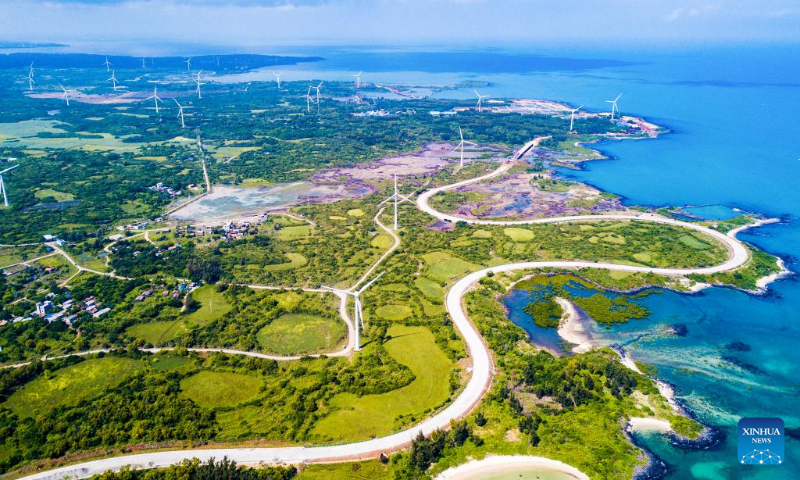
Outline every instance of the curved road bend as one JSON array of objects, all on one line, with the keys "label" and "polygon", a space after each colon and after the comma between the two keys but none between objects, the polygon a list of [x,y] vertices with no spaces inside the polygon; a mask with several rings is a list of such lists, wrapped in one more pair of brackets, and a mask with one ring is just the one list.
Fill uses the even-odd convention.
[{"label": "curved road bend", "polygon": [[704,227],[651,215],[621,215],[597,217],[583,216],[504,222],[462,219],[437,212],[428,205],[428,199],[436,193],[502,174],[513,165],[513,159],[490,174],[473,180],[435,189],[424,193],[417,200],[418,208],[444,220],[503,225],[579,221],[614,220],[636,220],[672,224],[701,231],[723,241],[730,249],[729,259],[721,265],[694,269],[658,268],[578,261],[546,261],[514,263],[487,268],[471,273],[457,281],[446,295],[445,304],[454,326],[461,334],[472,360],[472,375],[459,396],[448,406],[431,417],[408,429],[385,437],[349,444],[313,447],[229,448],[182,450],[137,454],[101,459],[64,467],[27,476],[25,480],[53,480],[68,477],[83,478],[109,470],[117,470],[127,465],[137,468],[163,467],[195,457],[203,461],[226,456],[237,463],[250,464],[273,463],[334,462],[375,458],[379,453],[397,451],[409,445],[418,432],[427,435],[438,429],[448,428],[452,420],[463,418],[477,405],[490,385],[493,372],[491,355],[480,334],[468,318],[462,302],[464,296],[474,284],[490,272],[497,273],[552,267],[573,269],[596,268],[632,272],[646,272],[667,275],[683,275],[691,273],[713,273],[737,268],[747,262],[749,257],[746,248],[734,238],[735,232],[726,235]]}]

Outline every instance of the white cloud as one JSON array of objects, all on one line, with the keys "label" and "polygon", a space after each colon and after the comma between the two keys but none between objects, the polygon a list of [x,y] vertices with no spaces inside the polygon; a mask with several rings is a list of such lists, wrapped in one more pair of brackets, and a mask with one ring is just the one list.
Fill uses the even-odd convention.
[{"label": "white cloud", "polygon": [[669,22],[673,22],[685,18],[706,16],[720,12],[723,9],[718,5],[707,5],[703,6],[686,8],[677,8],[671,11],[664,19]]}]

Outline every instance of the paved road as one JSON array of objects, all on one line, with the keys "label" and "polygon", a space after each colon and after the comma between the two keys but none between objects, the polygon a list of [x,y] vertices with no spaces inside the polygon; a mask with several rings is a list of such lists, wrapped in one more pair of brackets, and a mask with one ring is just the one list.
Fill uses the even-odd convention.
[{"label": "paved road", "polygon": [[[716,266],[692,269],[658,268],[579,261],[547,261],[514,263],[487,268],[471,273],[457,281],[446,295],[445,304],[454,326],[463,337],[472,362],[470,378],[459,396],[443,410],[407,430],[384,437],[349,444],[317,447],[237,448],[181,450],[148,453],[101,459],[30,475],[25,480],[63,479],[68,476],[74,478],[84,478],[110,469],[117,470],[127,465],[137,468],[163,467],[194,457],[204,461],[212,457],[219,458],[225,457],[242,464],[275,463],[330,462],[375,458],[382,452],[392,452],[407,447],[419,431],[427,435],[438,429],[448,428],[451,421],[467,416],[480,401],[491,383],[494,368],[490,353],[481,336],[469,319],[463,305],[462,299],[476,282],[491,272],[496,273],[545,268],[559,268],[570,269],[593,268],[633,272],[647,272],[668,275],[683,275],[691,273],[713,273],[737,268],[748,261],[749,255],[743,244],[734,238],[735,231],[728,235],[700,226],[653,215],[638,215],[578,216],[520,221],[467,220],[441,213],[429,207],[428,200],[437,193],[502,174],[512,167],[516,155],[492,173],[470,180],[428,191],[418,197],[417,204],[420,209],[440,219],[480,224],[511,225],[541,223],[608,220],[634,220],[671,224],[700,231],[721,241],[730,248],[728,261]],[[538,139],[522,148],[529,148],[543,139]]]}]

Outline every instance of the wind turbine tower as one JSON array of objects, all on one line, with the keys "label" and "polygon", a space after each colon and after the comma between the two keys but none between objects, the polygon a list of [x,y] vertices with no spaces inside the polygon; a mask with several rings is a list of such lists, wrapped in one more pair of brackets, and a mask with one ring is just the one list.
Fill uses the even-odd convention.
[{"label": "wind turbine tower", "polygon": [[197,72],[194,80],[196,84],[196,92],[198,96],[198,99],[202,99],[201,92],[201,85],[205,85],[205,84],[201,82],[201,76],[202,70],[198,72]]},{"label": "wind turbine tower", "polygon": [[3,198],[5,207],[9,207],[9,203],[7,197],[7,191],[4,182],[3,178],[3,174],[18,167],[20,165],[16,165],[14,166],[6,169],[2,171],[0,171],[0,191],[2,191]]},{"label": "wind turbine tower", "polygon": [[358,74],[352,75],[350,76],[355,77],[355,88],[360,88],[361,86],[361,76],[363,72],[364,71],[360,71]]},{"label": "wind turbine tower", "polygon": [[310,93],[313,86],[309,86],[306,97],[307,103],[307,112],[310,113],[311,111],[311,107],[310,107],[312,100],[311,94]]},{"label": "wind turbine tower", "polygon": [[358,351],[361,350],[360,339],[360,331],[364,326],[362,303],[361,302],[360,295],[379,279],[386,272],[382,272],[372,280],[356,291],[335,289],[331,287],[327,287],[323,286],[322,288],[336,293],[352,296],[354,298],[355,308],[354,307],[355,315],[354,321],[355,327],[354,351]]},{"label": "wind turbine tower", "polygon": [[154,94],[146,99],[147,100],[154,100],[156,114],[160,113],[159,112],[159,102],[163,102],[163,100],[158,96],[157,91],[157,86],[154,86]]},{"label": "wind turbine tower", "polygon": [[316,96],[317,112],[319,115],[320,109],[320,89],[324,82],[320,82],[316,87],[312,87],[317,90],[316,91]]},{"label": "wind turbine tower", "polygon": [[175,102],[179,109],[179,112],[177,116],[181,121],[182,128],[186,128],[184,118],[184,113],[182,105],[174,98],[173,97],[174,102]]},{"label": "wind turbine tower", "polygon": [[463,132],[459,125],[459,130],[460,140],[459,144],[451,151],[451,153],[456,151],[460,149],[460,168],[463,168],[464,164],[464,148],[466,144],[476,146],[476,144],[468,141],[464,141]]},{"label": "wind turbine tower", "polygon": [[622,95],[623,94],[619,94],[614,100],[610,100],[606,101],[606,103],[610,103],[612,104],[611,111],[611,120],[615,120],[615,112],[618,118],[619,116],[619,109],[617,103],[617,102]]},{"label": "wind turbine tower", "polygon": [[276,77],[276,81],[278,89],[282,88],[281,87],[281,75],[285,72],[278,72],[272,71],[273,75]]},{"label": "wind turbine tower", "polygon": [[28,79],[29,85],[29,90],[33,92],[33,85],[36,83],[34,79],[34,73],[33,62],[32,62],[29,67],[29,71],[27,81]]},{"label": "wind turbine tower", "polygon": [[575,113],[583,107],[583,105],[580,106],[576,108],[571,111],[570,122],[570,126],[569,131],[572,132],[573,130],[574,121]]},{"label": "wind turbine tower", "polygon": [[413,203],[409,198],[399,193],[398,188],[397,177],[397,173],[394,176],[394,193],[383,201],[378,205],[379,207],[387,202],[392,201],[394,202],[394,230],[397,231],[398,229],[398,205],[400,202],[407,201]]},{"label": "wind turbine tower", "polygon": [[476,105],[478,112],[482,112],[482,102],[483,98],[489,98],[489,96],[487,95],[482,95],[477,92],[477,90],[473,90],[476,95],[478,99]]},{"label": "wind turbine tower", "polygon": [[115,71],[112,70],[112,76],[107,80],[110,81],[113,83],[113,89],[116,93],[117,89],[117,80],[115,76]]}]

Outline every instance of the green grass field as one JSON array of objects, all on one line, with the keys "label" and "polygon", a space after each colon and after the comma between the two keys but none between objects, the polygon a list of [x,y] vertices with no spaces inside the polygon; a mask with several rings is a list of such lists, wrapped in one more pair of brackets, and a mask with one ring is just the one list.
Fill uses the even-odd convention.
[{"label": "green grass field", "polygon": [[36,191],[33,195],[38,199],[42,199],[50,197],[54,198],[56,202],[61,202],[74,200],[75,198],[73,194],[57,191],[49,188]]},{"label": "green grass field", "polygon": [[257,337],[258,342],[266,352],[281,355],[295,355],[325,351],[329,351],[340,344],[346,333],[346,326],[342,321],[308,314],[287,314],[276,319],[258,332]]},{"label": "green grass field", "polygon": [[140,361],[126,358],[106,357],[87,360],[78,364],[54,372],[48,376],[41,376],[25,385],[8,398],[4,405],[21,417],[37,416],[42,413],[50,411],[57,407],[67,405],[75,405],[121,383],[144,365]]},{"label": "green grass field", "polygon": [[437,346],[432,333],[425,327],[412,327],[400,325],[393,325],[388,332],[393,338],[384,344],[389,354],[399,362],[409,367],[416,377],[414,381],[405,387],[383,394],[359,396],[348,393],[337,394],[331,401],[331,405],[339,408],[318,422],[313,431],[316,435],[336,441],[361,440],[387,434],[399,427],[399,417],[403,417],[404,423],[424,417],[426,411],[437,407],[447,400],[449,393],[449,374],[454,365]]},{"label": "green grass field", "polygon": [[153,369],[158,371],[181,370],[194,368],[194,365],[187,357],[174,354],[170,352],[164,352],[154,355],[148,360]]},{"label": "green grass field", "polygon": [[182,380],[180,386],[184,395],[202,407],[215,408],[236,406],[253,397],[258,393],[263,381],[256,376],[229,372],[218,372],[204,370]]},{"label": "green grass field", "polygon": [[206,285],[199,288],[192,293],[194,299],[200,304],[200,308],[185,317],[187,321],[189,321],[200,326],[206,325],[228,313],[232,309],[222,293],[217,292],[215,285]]},{"label": "green grass field", "polygon": [[424,295],[430,299],[435,300],[441,300],[443,297],[443,290],[440,284],[435,281],[425,277],[418,277],[414,282],[414,284]]},{"label": "green grass field", "polygon": [[295,253],[287,253],[284,255],[288,258],[289,262],[285,263],[270,265],[261,266],[257,266],[257,268],[266,270],[267,271],[279,271],[288,270],[301,267],[307,263],[307,259],[303,255]]},{"label": "green grass field", "polygon": [[393,321],[402,320],[411,316],[413,312],[412,312],[411,308],[406,305],[385,305],[376,309],[377,316],[383,319]]},{"label": "green grass field", "polygon": [[700,240],[694,236],[689,234],[680,237],[680,242],[690,247],[695,249],[702,250],[711,248],[711,245]]},{"label": "green grass field", "polygon": [[505,228],[503,231],[505,235],[512,239],[513,241],[518,242],[527,242],[533,240],[534,236],[533,232],[527,229],[519,228]]},{"label": "green grass field", "polygon": [[428,266],[426,274],[433,279],[442,282],[446,281],[454,277],[472,270],[477,270],[478,266],[472,263],[451,255],[445,252],[436,251],[423,255],[423,259]]},{"label": "green grass field", "polygon": [[383,250],[387,250],[394,244],[394,240],[388,235],[381,234],[377,236],[372,240],[371,245],[376,248]]},{"label": "green grass field", "polygon": [[173,339],[179,334],[187,330],[182,321],[176,320],[174,321],[160,321],[133,325],[125,331],[126,334],[135,338],[141,339],[153,345],[162,345]]},{"label": "green grass field", "polygon": [[285,241],[289,241],[294,240],[305,238],[311,234],[311,227],[308,225],[301,225],[297,226],[289,226],[278,230],[278,236],[279,240]]},{"label": "green grass field", "polygon": [[294,480],[368,480],[389,479],[394,478],[391,471],[391,467],[383,464],[376,460],[362,462],[331,464],[311,464],[304,467]]},{"label": "green grass field", "polygon": [[0,247],[0,267],[16,264],[26,260],[39,257],[48,253],[43,248],[38,246],[34,247]]}]

